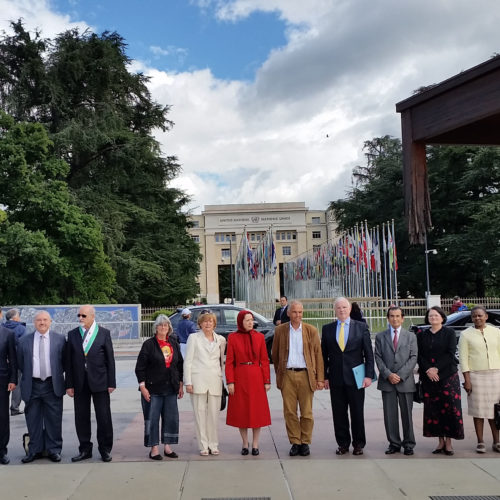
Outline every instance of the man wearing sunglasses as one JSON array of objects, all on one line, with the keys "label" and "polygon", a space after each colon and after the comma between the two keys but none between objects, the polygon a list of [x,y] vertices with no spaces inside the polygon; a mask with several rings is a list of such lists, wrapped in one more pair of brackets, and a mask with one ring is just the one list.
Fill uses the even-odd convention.
[{"label": "man wearing sunglasses", "polygon": [[72,462],[78,462],[92,457],[91,426],[91,398],[93,401],[97,424],[97,439],[99,451],[104,462],[112,461],[111,452],[113,441],[113,431],[110,404],[110,395],[116,387],[115,365],[114,354],[110,331],[95,323],[95,308],[90,305],[85,305],[79,308],[78,318],[80,326],[68,332],[67,365],[66,379],[67,395],[74,397],[75,419],[75,425],[79,443],[79,454],[72,458]]}]

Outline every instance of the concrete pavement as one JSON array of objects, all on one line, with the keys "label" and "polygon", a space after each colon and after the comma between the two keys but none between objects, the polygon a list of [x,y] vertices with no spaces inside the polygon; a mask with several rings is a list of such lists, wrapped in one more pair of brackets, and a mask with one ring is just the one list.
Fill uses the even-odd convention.
[{"label": "concrete pavement", "polygon": [[478,495],[500,496],[500,454],[491,451],[491,437],[485,433],[488,452],[484,455],[476,455],[472,418],[465,416],[466,440],[454,442],[455,454],[452,458],[431,455],[437,440],[422,437],[422,406],[415,404],[414,419],[417,444],[413,458],[398,454],[387,457],[384,453],[386,443],[380,394],[373,385],[366,393],[366,411],[367,445],[363,456],[336,456],[329,396],[327,391],[316,392],[314,404],[315,427],[310,457],[288,457],[289,445],[281,410],[281,395],[274,385],[268,394],[273,424],[262,431],[259,457],[240,456],[241,443],[238,430],[225,425],[225,411],[220,414],[220,457],[201,457],[198,453],[189,396],[179,401],[180,423],[180,442],[174,447],[180,459],[165,459],[160,463],[151,461],[143,444],[143,422],[134,370],[135,355],[117,352],[117,371],[118,389],[112,394],[112,408],[115,432],[113,463],[105,464],[96,456],[82,463],[72,464],[70,458],[77,453],[78,444],[74,429],[72,400],[65,396],[64,405],[62,463],[56,464],[44,459],[25,465],[20,462],[25,453],[21,446],[22,435],[26,430],[24,416],[11,417],[10,466],[0,466],[1,499],[115,499],[162,498],[175,500],[263,498],[276,500],[343,499],[427,499],[431,496]]}]

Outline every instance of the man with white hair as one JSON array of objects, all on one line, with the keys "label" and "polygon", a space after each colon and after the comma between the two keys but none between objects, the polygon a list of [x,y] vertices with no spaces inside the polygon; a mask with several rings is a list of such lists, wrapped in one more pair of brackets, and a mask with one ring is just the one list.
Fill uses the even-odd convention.
[{"label": "man with white hair", "polygon": [[91,398],[93,401],[97,424],[97,438],[99,451],[104,462],[110,462],[113,443],[113,430],[110,403],[110,394],[116,389],[116,378],[114,354],[110,331],[95,323],[95,308],[89,304],[80,307],[78,315],[80,326],[68,332],[66,391],[70,397],[74,397],[75,419],[75,425],[79,443],[79,454],[71,459],[74,463],[91,458],[93,446],[91,439]]}]

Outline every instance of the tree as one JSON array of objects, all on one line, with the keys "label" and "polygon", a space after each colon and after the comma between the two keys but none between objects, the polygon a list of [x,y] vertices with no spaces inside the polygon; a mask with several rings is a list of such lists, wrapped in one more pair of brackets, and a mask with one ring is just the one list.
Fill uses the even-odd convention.
[{"label": "tree", "polygon": [[73,303],[93,301],[106,302],[110,300],[114,282],[114,274],[104,253],[100,228],[95,218],[84,213],[74,202],[65,181],[69,168],[67,164],[53,155],[53,148],[45,130],[40,124],[28,123],[15,123],[13,118],[0,111],[0,177],[3,188],[0,193],[0,204],[4,206],[5,219],[0,225],[0,279],[1,301],[7,303]]},{"label": "tree", "polygon": [[[119,302],[140,302],[145,304],[180,303],[196,295],[200,256],[198,247],[187,233],[188,222],[183,211],[188,199],[183,192],[167,186],[181,169],[175,156],[164,156],[153,135],[155,130],[169,130],[173,124],[167,117],[169,108],[153,101],[147,87],[148,80],[144,75],[130,73],[125,41],[116,33],[105,32],[100,36],[90,32],[67,31],[51,42],[40,40],[38,33],[32,40],[19,21],[13,24],[14,35],[0,42],[0,54],[21,54],[20,58],[0,57],[3,67],[0,71],[0,87],[4,93],[3,103],[18,103],[19,119],[31,120],[35,118],[45,125],[54,143],[55,153],[70,166],[67,181],[78,205],[99,221],[104,240],[104,250],[116,274],[116,284],[112,297]],[[32,72],[29,81],[38,99],[25,103],[16,98],[26,86],[22,77],[7,78],[16,67],[35,66],[38,60],[43,60],[43,71]]]}]

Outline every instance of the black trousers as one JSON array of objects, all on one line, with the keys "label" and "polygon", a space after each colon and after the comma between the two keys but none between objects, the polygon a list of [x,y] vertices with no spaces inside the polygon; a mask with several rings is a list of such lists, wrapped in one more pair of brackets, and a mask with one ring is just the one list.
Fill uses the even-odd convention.
[{"label": "black trousers", "polygon": [[97,438],[99,453],[105,452],[110,453],[113,445],[113,430],[110,406],[110,396],[108,391],[97,392],[91,393],[87,380],[85,379],[82,390],[74,394],[75,422],[76,431],[80,443],[79,448],[79,452],[91,452],[93,447],[91,439],[91,398],[93,402],[97,425]]},{"label": "black trousers", "polygon": [[9,405],[9,399],[10,393],[7,389],[8,382],[2,380],[0,383],[0,456],[6,455],[7,451],[7,447],[10,437]]},{"label": "black trousers", "polygon": [[[344,385],[334,386],[330,384],[330,393],[334,427],[335,436],[338,446],[348,448],[351,443],[355,447],[363,448],[366,444],[366,439],[364,421],[364,410],[365,388],[359,389],[354,385],[350,386]],[[350,416],[350,426],[349,423],[349,414]]]}]

